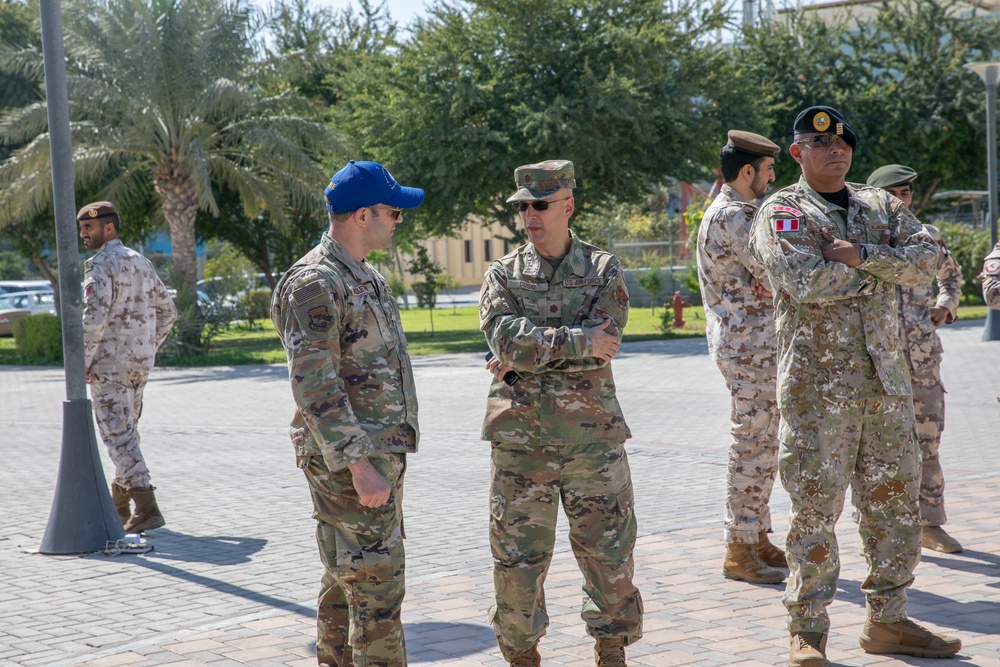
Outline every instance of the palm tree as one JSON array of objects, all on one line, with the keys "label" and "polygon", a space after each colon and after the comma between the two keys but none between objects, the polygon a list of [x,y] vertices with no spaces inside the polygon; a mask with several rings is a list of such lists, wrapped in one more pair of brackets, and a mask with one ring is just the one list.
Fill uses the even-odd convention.
[{"label": "palm tree", "polygon": [[[104,198],[128,204],[134,197],[148,196],[149,184],[153,186],[173,243],[173,281],[176,287],[193,291],[196,279],[195,218],[200,209],[217,216],[219,210],[213,189],[237,191],[248,216],[267,210],[270,219],[281,224],[285,206],[323,209],[321,192],[325,177],[315,158],[316,151],[333,143],[328,129],[303,115],[305,102],[289,93],[267,98],[254,86],[255,69],[261,67],[258,13],[241,0],[70,0],[63,12],[76,190],[99,188]],[[0,225],[40,214],[52,201],[45,102],[12,110],[0,118],[0,142],[22,146],[0,165]],[[28,46],[0,57],[0,68],[42,81],[41,53]]]}]

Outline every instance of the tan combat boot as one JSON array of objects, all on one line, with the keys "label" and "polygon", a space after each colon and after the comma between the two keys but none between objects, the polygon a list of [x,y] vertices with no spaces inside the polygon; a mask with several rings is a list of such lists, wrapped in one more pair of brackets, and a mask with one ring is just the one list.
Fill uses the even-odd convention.
[{"label": "tan combat boot", "polygon": [[961,650],[961,641],[957,638],[945,635],[937,635],[907,619],[894,623],[884,623],[868,618],[858,642],[862,649],[869,653],[882,654],[900,654],[918,657],[933,658],[949,658]]},{"label": "tan combat boot", "polygon": [[939,526],[923,526],[921,543],[923,548],[925,548],[944,553],[957,553],[962,551],[962,546],[956,539],[947,534],[943,528]]},{"label": "tan combat boot", "polygon": [[157,505],[153,487],[146,488],[133,488],[129,490],[130,497],[136,504],[135,510],[124,527],[125,533],[137,533],[165,526],[165,520]]},{"label": "tan combat boot", "polygon": [[825,653],[828,634],[819,632],[799,632],[791,634],[788,667],[825,667],[829,665]]},{"label": "tan combat boot", "polygon": [[128,492],[126,488],[113,482],[111,485],[111,495],[116,511],[123,526],[128,522],[131,514]]},{"label": "tan combat boot", "polygon": [[626,667],[624,638],[620,637],[610,637],[606,638],[597,638],[594,651],[595,657],[596,667]]},{"label": "tan combat boot", "polygon": [[515,655],[510,661],[511,667],[541,667],[541,661],[538,649],[538,644],[537,642],[529,648]]},{"label": "tan combat boot", "polygon": [[727,547],[723,570],[723,574],[726,578],[758,584],[774,584],[781,583],[786,578],[784,573],[769,566],[760,559],[757,552],[757,545],[753,544],[729,543]]},{"label": "tan combat boot", "polygon": [[787,568],[788,566],[785,553],[782,549],[770,542],[766,532],[761,532],[756,547],[757,553],[761,561],[767,565],[773,567]]}]

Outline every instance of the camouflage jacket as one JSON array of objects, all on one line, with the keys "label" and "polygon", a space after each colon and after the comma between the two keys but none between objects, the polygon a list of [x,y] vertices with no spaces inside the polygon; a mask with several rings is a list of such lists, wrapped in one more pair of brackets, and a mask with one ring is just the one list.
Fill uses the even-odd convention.
[{"label": "camouflage jacket", "polygon": [[290,430],[297,455],[321,455],[330,471],[339,470],[374,453],[416,451],[418,439],[417,402],[411,365],[395,299],[383,277],[366,260],[359,263],[333,238],[324,232],[321,243],[291,267],[277,284],[272,300],[271,317],[285,349],[296,410]]},{"label": "camouflage jacket", "polygon": [[946,323],[951,323],[956,319],[963,278],[960,266],[943,244],[935,243],[937,251],[936,268],[936,279],[939,293],[935,299],[932,286],[910,288],[897,285],[897,307],[899,315],[900,333],[904,341],[911,372],[918,366],[940,363],[943,350],[935,325],[930,316],[930,309],[938,305],[947,309]]},{"label": "camouflage jacket", "polygon": [[980,276],[983,286],[983,295],[988,306],[992,309],[1000,309],[1000,242],[998,242],[988,256],[984,259],[983,270]]},{"label": "camouflage jacket", "polygon": [[725,358],[770,356],[772,365],[775,346],[774,312],[772,298],[756,296],[750,289],[750,277],[755,277],[770,288],[766,270],[750,252],[749,237],[752,220],[757,209],[729,185],[723,185],[720,192],[705,213],[699,226],[697,246],[697,267],[706,319],[706,334],[710,356]]},{"label": "camouflage jacket", "polygon": [[135,251],[126,247],[117,238],[106,242],[96,254],[85,261],[83,287],[84,293],[83,322],[86,369],[90,372],[117,373],[139,369],[151,370],[154,365],[156,352],[168,335],[177,316],[176,307],[150,261]]},{"label": "camouflage jacket", "polygon": [[606,330],[619,336],[628,319],[628,295],[621,267],[612,254],[582,242],[571,231],[571,249],[554,273],[529,242],[494,263],[487,269],[480,297],[480,324],[488,345],[501,362],[515,369],[522,379],[511,387],[494,378],[489,393],[482,435],[485,440],[530,444],[562,445],[603,442],[620,443],[631,436],[618,403],[611,365],[594,358],[590,329],[609,318],[614,321]]},{"label": "camouflage jacket", "polygon": [[[774,292],[778,355],[778,401],[783,408],[806,403],[828,403],[911,393],[910,378],[898,330],[894,285],[923,287],[932,281],[936,254],[934,241],[904,205],[881,189],[848,183],[848,211],[825,200],[801,178],[798,183],[778,191],[761,205],[751,231],[751,251],[767,268]],[[825,226],[835,237],[860,243],[867,258],[856,268],[823,259],[821,248],[826,243],[820,230]],[[884,231],[890,232],[889,243],[880,245]]]}]

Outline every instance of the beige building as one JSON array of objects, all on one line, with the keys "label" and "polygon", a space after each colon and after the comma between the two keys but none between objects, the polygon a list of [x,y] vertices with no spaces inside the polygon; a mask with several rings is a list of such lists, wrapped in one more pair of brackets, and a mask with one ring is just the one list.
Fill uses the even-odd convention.
[{"label": "beige building", "polygon": [[[462,229],[458,237],[439,237],[422,241],[421,245],[427,248],[430,259],[443,266],[446,273],[452,276],[463,286],[480,286],[487,268],[491,262],[503,256],[517,245],[505,239],[511,234],[508,230],[497,222],[487,226],[471,220]],[[422,279],[418,276],[413,276],[408,271],[403,275],[409,285]],[[406,266],[411,257],[403,255],[403,265]]]},{"label": "beige building", "polygon": [[[846,19],[851,23],[859,21],[867,21],[873,19],[882,8],[882,0],[836,0],[832,2],[819,2],[813,3],[797,2],[791,3],[775,12],[775,20],[786,21],[799,11],[803,11],[806,17],[820,20],[826,23],[835,23]],[[964,16],[1000,13],[1000,0],[965,0],[956,5],[955,11]],[[897,4],[903,4],[907,0],[898,0]]]}]

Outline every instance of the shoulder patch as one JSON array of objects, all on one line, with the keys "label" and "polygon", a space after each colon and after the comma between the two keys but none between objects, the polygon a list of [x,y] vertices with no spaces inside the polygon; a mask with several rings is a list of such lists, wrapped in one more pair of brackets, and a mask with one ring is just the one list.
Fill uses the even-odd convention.
[{"label": "shoulder patch", "polygon": [[614,295],[615,300],[622,309],[628,309],[629,299],[627,291],[623,286],[619,286],[615,292]]},{"label": "shoulder patch", "polygon": [[774,218],[774,230],[777,232],[795,232],[799,231],[799,226],[800,222],[799,218]]},{"label": "shoulder patch", "polygon": [[315,331],[324,332],[328,331],[332,326],[333,320],[326,305],[322,305],[308,310],[309,322],[309,327]]},{"label": "shoulder patch", "polygon": [[311,282],[294,290],[293,291],[293,296],[297,302],[304,302],[316,298],[322,294],[322,289],[318,282]]},{"label": "shoulder patch", "polygon": [[783,205],[774,205],[771,207],[773,212],[778,213],[786,213],[793,217],[801,218],[805,214],[801,211],[792,207]]},{"label": "shoulder patch", "polygon": [[992,275],[1000,275],[1000,259],[990,259],[985,262],[983,270],[984,270],[984,273]]}]

